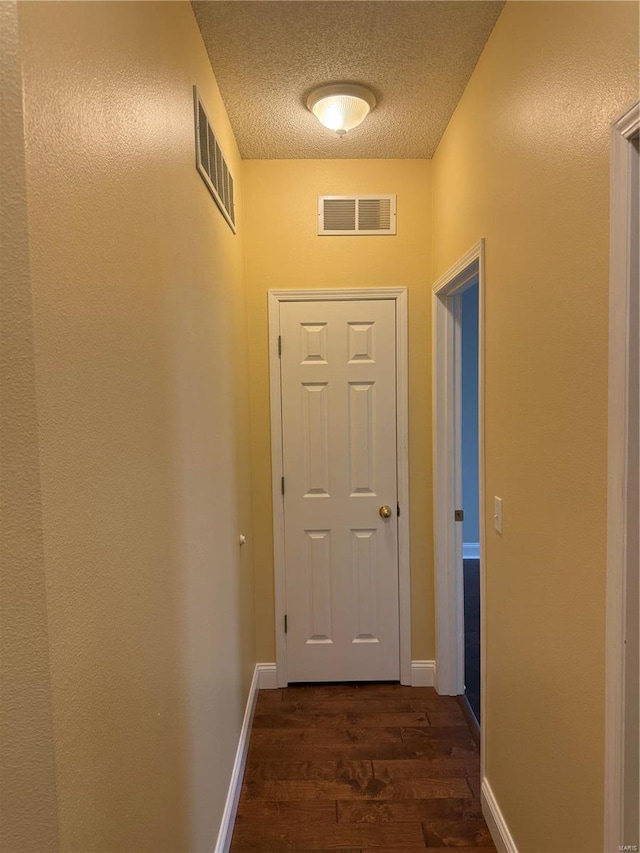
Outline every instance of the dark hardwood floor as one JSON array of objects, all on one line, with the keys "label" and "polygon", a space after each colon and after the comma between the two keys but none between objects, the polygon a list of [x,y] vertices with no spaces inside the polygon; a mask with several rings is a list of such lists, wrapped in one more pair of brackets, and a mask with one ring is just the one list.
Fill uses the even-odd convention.
[{"label": "dark hardwood floor", "polygon": [[411,688],[387,684],[293,686],[259,694],[231,849],[232,853],[276,853],[280,851],[354,853],[415,853],[427,849],[434,853],[456,847],[495,849],[481,812],[479,797],[479,753],[456,698],[438,696],[433,688]]}]

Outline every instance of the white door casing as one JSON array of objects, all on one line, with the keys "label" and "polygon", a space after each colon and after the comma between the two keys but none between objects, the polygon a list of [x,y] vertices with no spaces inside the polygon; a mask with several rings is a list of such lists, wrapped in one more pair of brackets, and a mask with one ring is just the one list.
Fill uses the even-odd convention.
[{"label": "white door casing", "polygon": [[[400,680],[410,684],[408,557],[408,490],[406,458],[406,417],[397,417],[397,412],[406,411],[406,290],[284,291],[270,293],[270,322],[274,536],[278,681]],[[379,512],[381,506],[390,506],[392,515],[384,519]],[[407,515],[396,516],[398,504]],[[280,475],[284,475],[284,497],[281,488]],[[282,354],[278,359],[278,337]]]},{"label": "white door casing", "polygon": [[610,853],[638,842],[639,809],[638,798],[638,567],[640,560],[638,552],[638,459],[640,455],[638,429],[638,372],[639,302],[638,184],[640,177],[638,138],[640,131],[640,101],[611,123],[611,187],[609,325],[608,477],[605,724],[604,819],[604,851]]},{"label": "white door casing", "polygon": [[460,295],[475,279],[478,283],[478,383],[479,501],[481,636],[480,672],[481,686],[481,775],[484,779],[484,745],[487,735],[486,692],[485,688],[486,676],[485,578],[486,574],[485,527],[484,395],[484,361],[485,357],[484,326],[485,283],[484,278],[484,239],[482,239],[433,284],[432,309],[433,338],[433,427],[435,569],[436,577],[436,687],[439,693],[447,695],[461,695],[464,691],[464,626],[461,524],[454,521],[454,509],[460,508],[461,494],[461,356]]}]

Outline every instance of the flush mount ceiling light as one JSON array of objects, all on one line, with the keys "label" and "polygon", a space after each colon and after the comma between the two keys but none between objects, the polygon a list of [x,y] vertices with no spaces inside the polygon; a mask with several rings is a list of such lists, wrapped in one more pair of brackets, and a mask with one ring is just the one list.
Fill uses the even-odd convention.
[{"label": "flush mount ceiling light", "polygon": [[376,105],[376,98],[370,90],[363,86],[355,84],[343,84],[337,83],[320,87],[312,92],[307,99],[307,107],[324,126],[334,131],[338,136],[342,137],[350,130],[358,126]]}]

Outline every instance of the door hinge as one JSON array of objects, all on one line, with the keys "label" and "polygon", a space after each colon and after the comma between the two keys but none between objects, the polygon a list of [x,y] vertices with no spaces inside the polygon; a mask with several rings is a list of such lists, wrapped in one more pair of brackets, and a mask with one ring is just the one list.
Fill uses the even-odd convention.
[{"label": "door hinge", "polygon": [[458,509],[454,511],[454,519],[456,522],[460,522],[464,520],[464,513],[462,509]]},{"label": "door hinge", "polygon": [[287,614],[285,614],[284,617],[284,633],[287,634],[288,630],[288,623]]},{"label": "door hinge", "polygon": [[284,497],[285,491],[285,478],[283,475],[281,478],[281,492]]},{"label": "door hinge", "polygon": [[282,352],[282,339],[280,335],[278,337],[278,355],[281,356]]},{"label": "door hinge", "polygon": [[397,503],[397,517],[400,517],[400,505],[401,504]]}]

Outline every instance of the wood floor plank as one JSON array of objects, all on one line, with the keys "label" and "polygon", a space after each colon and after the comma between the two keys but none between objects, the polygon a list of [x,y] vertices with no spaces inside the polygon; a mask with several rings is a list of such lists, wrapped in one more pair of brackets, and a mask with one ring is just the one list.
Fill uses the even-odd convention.
[{"label": "wood floor plank", "polygon": [[453,705],[445,709],[430,707],[426,711],[430,725],[435,726],[444,726],[451,725],[468,727],[468,723],[462,710],[459,705]]},{"label": "wood floor plank", "polygon": [[[254,729],[267,728],[305,728],[324,727],[336,729],[359,728],[386,728],[417,727],[431,725],[426,710],[418,711],[398,711],[374,712],[358,710],[334,713],[313,711],[306,708],[282,711],[278,708],[269,708],[267,712],[254,717]],[[462,716],[462,725],[466,727],[466,722]]]},{"label": "wood floor plank", "polygon": [[243,795],[248,799],[277,801],[315,799],[345,800],[350,799],[377,799],[382,800],[428,798],[471,798],[471,792],[465,778],[449,779],[418,779],[380,780],[371,778],[367,779],[338,780],[334,781],[318,780],[246,781],[243,787]]},{"label": "wood floor plank", "polygon": [[256,707],[264,707],[279,703],[283,701],[284,689],[279,687],[278,689],[268,690],[263,689],[258,691],[257,703]]},{"label": "wood floor plank", "polygon": [[[379,728],[373,729],[362,727],[350,727],[345,729],[324,727],[306,728],[258,728],[253,729],[251,737],[251,743],[256,746],[293,743],[304,744],[332,744],[338,746],[368,742],[375,743],[385,742],[400,743],[402,739],[400,727]],[[407,730],[413,733],[419,731],[418,727]]]},{"label": "wood floor plank", "polygon": [[397,685],[375,685],[369,688],[354,686],[333,687],[319,686],[315,688],[302,688],[290,687],[286,688],[282,698],[285,703],[294,703],[301,707],[314,707],[319,703],[331,702],[334,707],[336,703],[359,703],[382,702],[395,704],[420,702],[424,706],[446,710],[452,707],[459,707],[456,698],[439,696],[433,688],[407,688]]},{"label": "wood floor plank", "polygon": [[485,822],[482,818],[473,818],[460,821],[430,821],[423,823],[424,837],[427,848],[438,847],[476,847],[487,848],[495,850],[494,844]]},{"label": "wood floor plank", "polygon": [[432,725],[426,726],[401,727],[402,740],[409,741],[416,740],[422,738],[431,741],[436,740],[459,741],[465,744],[470,744],[475,751],[477,748],[474,740],[467,726],[464,727],[452,725],[436,726]]},{"label": "wood floor plank", "polygon": [[478,811],[478,806],[473,799],[453,798],[433,798],[425,799],[378,801],[338,801],[338,823],[390,823],[416,821],[422,822],[435,819],[460,821],[464,819],[481,817]]},{"label": "wood floor plank", "polygon": [[308,822],[292,826],[276,827],[269,824],[265,826],[238,824],[234,832],[232,848],[233,853],[253,853],[257,851],[264,853],[279,853],[285,851],[352,848],[369,848],[392,847],[399,851],[407,847],[421,847],[424,852],[424,838],[420,823],[388,825],[335,825],[312,824]]},{"label": "wood floor plank", "polygon": [[306,800],[274,801],[254,800],[243,797],[239,803],[236,820],[236,826],[252,823],[263,825],[273,824],[286,826],[290,824],[294,825],[300,821],[322,822],[328,824],[336,823],[337,816],[335,802],[328,800]]},{"label": "wood floor plank", "polygon": [[479,774],[479,756],[471,755],[466,758],[429,758],[409,759],[373,760],[373,773],[376,778],[385,779],[416,778],[444,778],[471,777],[475,774]]},{"label": "wood floor plank", "polygon": [[[315,713],[375,714],[380,713],[409,713],[428,714],[434,710],[432,702],[416,699],[403,698],[394,701],[386,699],[373,699],[364,701],[355,699],[335,701],[330,699],[308,702],[291,701],[285,698],[277,710],[294,713],[300,711]],[[270,705],[257,705],[255,712],[255,718],[274,713],[274,707]],[[455,715],[455,710],[450,713]],[[449,713],[447,710],[441,713]]]},{"label": "wood floor plank", "polygon": [[[309,760],[350,760],[403,759],[467,758],[478,753],[474,745],[469,746],[458,741],[440,741],[436,740],[429,742],[424,739],[412,740],[413,741],[388,742],[346,743],[341,745],[333,743],[305,743],[304,748],[304,757]],[[249,760],[295,760],[301,758],[301,746],[300,742],[258,744],[251,741],[248,754]]]},{"label": "wood floor plank", "polygon": [[414,750],[430,758],[442,757],[459,758],[469,757],[477,754],[477,748],[471,736],[467,737],[452,737],[448,739],[441,735],[436,734],[431,738],[416,734],[415,728],[411,734],[403,734],[403,742],[409,751]]},{"label": "wood floor plank", "polygon": [[253,781],[260,780],[271,781],[304,779],[309,780],[340,780],[365,779],[373,777],[373,769],[370,761],[334,761],[328,760],[320,761],[280,760],[278,761],[248,761],[245,768],[245,781]]},{"label": "wood floor plank", "polygon": [[[392,847],[369,849],[362,849],[360,853],[452,853],[452,847],[441,847],[437,848],[431,847],[427,848],[423,846],[419,848],[402,848]],[[487,849],[483,848],[482,853],[488,853]],[[301,853],[301,851],[296,851],[296,853]]]}]

